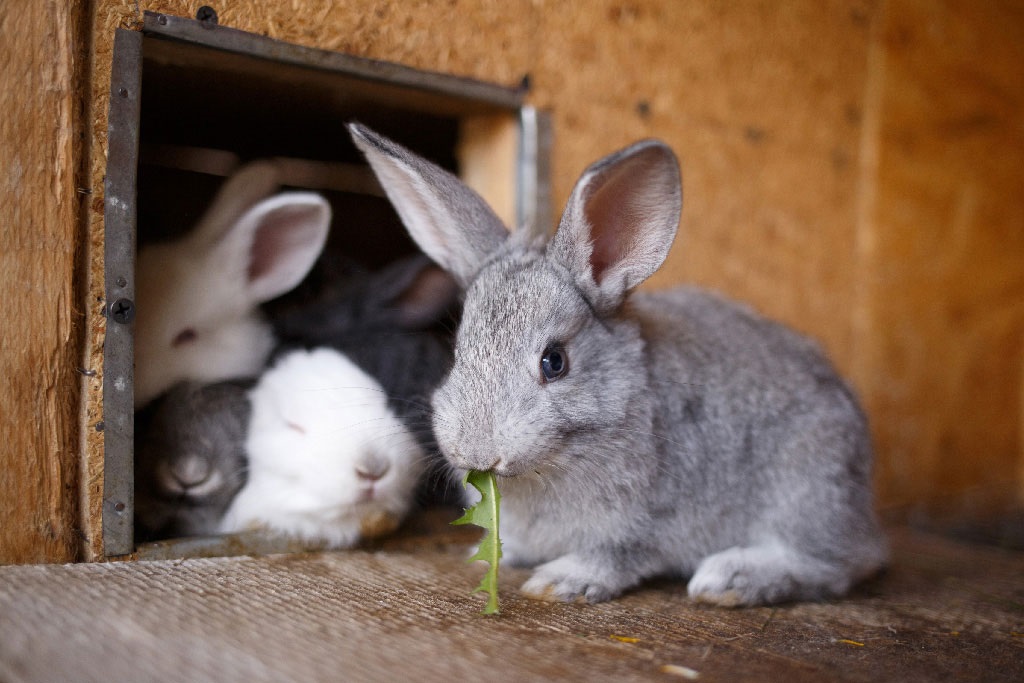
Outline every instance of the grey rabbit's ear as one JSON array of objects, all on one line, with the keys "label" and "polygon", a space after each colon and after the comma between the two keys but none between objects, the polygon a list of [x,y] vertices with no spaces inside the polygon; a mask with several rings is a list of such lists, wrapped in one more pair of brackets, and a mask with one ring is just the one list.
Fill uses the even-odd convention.
[{"label": "grey rabbit's ear", "polygon": [[680,172],[676,157],[669,147],[655,140],[640,141],[600,160],[587,168],[573,190],[557,231],[549,246],[548,254],[568,267],[591,302],[599,311],[609,312],[619,306],[627,293],[654,273],[667,257],[678,227],[682,203]]},{"label": "grey rabbit's ear", "polygon": [[471,280],[484,260],[508,238],[508,230],[482,198],[454,175],[356,122],[347,125],[355,144],[363,152],[400,217],[410,234],[424,252],[449,272],[464,286]]},{"label": "grey rabbit's ear", "polygon": [[458,298],[459,288],[451,275],[437,266],[425,256],[417,255],[393,263],[370,280],[366,297],[369,303],[393,317],[392,322],[400,328],[409,330],[425,327],[435,322],[452,307]]}]

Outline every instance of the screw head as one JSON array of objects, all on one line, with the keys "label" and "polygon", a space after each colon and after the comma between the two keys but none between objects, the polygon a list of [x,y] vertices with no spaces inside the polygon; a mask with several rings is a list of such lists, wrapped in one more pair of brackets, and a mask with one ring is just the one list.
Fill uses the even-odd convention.
[{"label": "screw head", "polygon": [[129,324],[134,318],[135,314],[135,310],[133,302],[126,298],[121,298],[114,301],[109,305],[108,310],[109,317],[119,324]]},{"label": "screw head", "polygon": [[196,19],[201,22],[212,24],[217,24],[218,18],[216,10],[210,6],[204,5],[197,10]]}]

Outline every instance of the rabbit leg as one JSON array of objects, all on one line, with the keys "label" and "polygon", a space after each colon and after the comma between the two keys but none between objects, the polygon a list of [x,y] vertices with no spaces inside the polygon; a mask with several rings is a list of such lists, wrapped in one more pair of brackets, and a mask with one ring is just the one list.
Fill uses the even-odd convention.
[{"label": "rabbit leg", "polygon": [[688,593],[693,600],[727,607],[769,604],[798,599],[818,599],[842,593],[849,587],[852,578],[848,569],[842,566],[825,562],[778,542],[768,542],[763,544],[746,547],[733,547],[705,558],[700,564],[688,584]]},{"label": "rabbit leg", "polygon": [[616,597],[626,590],[638,584],[645,576],[635,571],[624,571],[607,557],[570,553],[538,566],[531,577],[521,586],[521,592],[534,599],[558,602],[570,602],[574,601],[592,603],[602,602]]}]

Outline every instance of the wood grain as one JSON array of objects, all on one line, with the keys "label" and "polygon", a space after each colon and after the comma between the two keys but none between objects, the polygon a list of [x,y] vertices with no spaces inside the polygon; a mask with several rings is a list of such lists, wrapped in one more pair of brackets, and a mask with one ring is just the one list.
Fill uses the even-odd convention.
[{"label": "wood grain", "polygon": [[81,251],[79,171],[83,147],[80,108],[84,98],[75,86],[84,68],[83,3],[51,1],[20,4],[0,11],[0,197],[0,245],[0,319],[4,320],[0,344],[0,374],[5,380],[0,397],[0,563],[72,561],[78,554],[79,372],[83,303],[76,263]]},{"label": "wood grain", "polygon": [[[678,151],[684,167],[685,206],[680,238],[651,288],[692,281],[723,290],[819,338],[865,399],[875,429],[881,505],[902,516],[953,507],[964,513],[993,500],[1004,506],[1024,497],[1024,329],[1022,196],[1022,55],[1024,17],[1013,2],[854,0],[736,3],[603,0],[571,4],[527,1],[424,3],[245,0],[220,9],[220,23],[296,43],[512,85],[530,75],[532,104],[554,110],[553,205],[559,210],[581,170],[595,158],[642,136],[660,136]],[[104,321],[93,303],[102,299],[102,198],[110,53],[114,27],[138,27],[143,9],[193,17],[201,2],[173,0],[97,0],[94,4],[90,180],[93,205],[88,240],[88,294],[79,301],[87,316],[86,368],[99,368]],[[97,534],[103,474],[99,377],[84,384],[86,556],[102,555]],[[40,130],[38,139],[52,145],[56,134]],[[61,338],[55,330],[43,334],[51,346]]]},{"label": "wood grain", "polygon": [[1024,493],[1020,473],[1024,458],[1021,429],[1021,399],[1024,350],[1024,106],[1024,8],[1014,3],[931,2],[907,0],[888,3],[879,34],[879,53],[872,76],[880,82],[876,130],[868,144],[876,145],[876,166],[871,175],[873,199],[865,217],[864,261],[858,274],[867,318],[858,333],[857,372],[882,450],[878,479],[883,500],[928,515],[984,515],[1016,503]]}]

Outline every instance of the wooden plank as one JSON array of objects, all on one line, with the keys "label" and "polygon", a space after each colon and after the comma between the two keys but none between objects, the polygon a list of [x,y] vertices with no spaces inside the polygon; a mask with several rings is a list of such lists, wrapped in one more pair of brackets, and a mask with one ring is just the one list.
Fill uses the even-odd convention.
[{"label": "wooden plank", "polygon": [[699,681],[987,681],[1015,683],[1024,677],[1024,632],[1021,621],[1024,556],[899,532],[894,539],[895,557],[889,572],[838,601],[726,610],[690,602],[682,582],[660,580],[600,606],[529,601],[517,592],[527,569],[501,571],[502,613],[494,618],[480,615],[481,597],[470,592],[480,579],[480,567],[467,563],[468,541],[431,535],[407,538],[360,550],[272,556],[0,568],[0,679],[23,681],[255,681],[304,680],[389,681],[674,681],[697,675]]},{"label": "wooden plank", "polygon": [[0,399],[0,563],[66,561],[76,557],[78,546],[77,521],[78,421],[81,333],[81,299],[76,275],[80,209],[84,195],[78,192],[79,166],[82,160],[80,93],[76,86],[84,70],[81,25],[84,15],[84,2],[32,2],[13,10],[4,10],[0,26],[0,163],[0,214],[3,218],[0,246],[0,318],[4,321],[0,344],[0,371],[5,387]]}]

